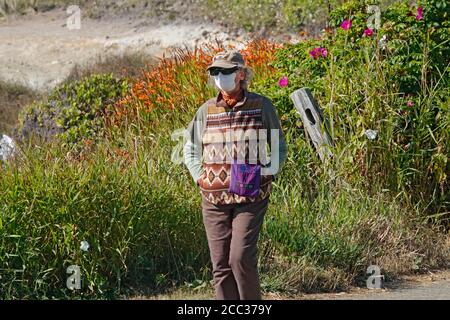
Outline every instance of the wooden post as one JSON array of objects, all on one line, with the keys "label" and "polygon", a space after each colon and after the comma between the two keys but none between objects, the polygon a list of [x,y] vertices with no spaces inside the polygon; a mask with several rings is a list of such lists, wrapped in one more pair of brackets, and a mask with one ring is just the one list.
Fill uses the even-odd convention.
[{"label": "wooden post", "polygon": [[302,88],[293,92],[290,96],[294,104],[302,119],[304,126],[316,149],[322,162],[325,161],[334,156],[333,155],[329,147],[333,145],[332,141],[327,133],[326,126],[323,126],[324,120],[320,107],[308,88]]},{"label": "wooden post", "polygon": [[[333,154],[330,149],[334,144],[327,131],[327,123],[324,118],[320,107],[308,88],[302,88],[295,91],[291,94],[291,98],[294,103],[294,105],[301,117],[307,134],[311,139],[317,151],[322,162],[326,162],[332,158]],[[327,173],[331,180],[336,182],[336,187],[339,188],[343,187],[350,189],[351,185],[343,178],[335,174],[329,166]]]}]

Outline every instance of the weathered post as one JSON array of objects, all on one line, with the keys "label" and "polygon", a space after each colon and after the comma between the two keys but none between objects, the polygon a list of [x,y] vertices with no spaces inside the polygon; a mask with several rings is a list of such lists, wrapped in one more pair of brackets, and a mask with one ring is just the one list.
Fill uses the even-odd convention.
[{"label": "weathered post", "polygon": [[312,141],[323,163],[325,161],[334,156],[330,149],[333,144],[326,130],[322,130],[327,128],[323,126],[324,120],[320,107],[308,88],[302,88],[293,92],[290,96],[293,102],[295,107],[299,113],[307,133]]},{"label": "weathered post", "polygon": [[[333,157],[333,154],[330,149],[334,144],[327,131],[327,124],[323,116],[322,110],[308,88],[302,88],[295,91],[291,94],[291,98],[303,121],[307,134],[312,141],[320,157],[321,161],[325,163]],[[351,185],[340,176],[334,173],[330,166],[329,168],[328,166],[327,173],[331,180],[336,182],[336,187],[339,188],[343,187],[347,188],[351,188]]]}]

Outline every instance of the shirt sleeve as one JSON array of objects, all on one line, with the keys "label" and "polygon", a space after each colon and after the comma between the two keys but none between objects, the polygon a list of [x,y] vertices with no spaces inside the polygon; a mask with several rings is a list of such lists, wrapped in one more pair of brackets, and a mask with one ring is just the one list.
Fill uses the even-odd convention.
[{"label": "shirt sleeve", "polygon": [[[264,128],[267,129],[267,139],[272,159],[272,153],[278,151],[279,155],[278,159],[279,161],[278,169],[273,174],[275,180],[282,168],[286,160],[287,156],[287,146],[278,115],[276,110],[272,103],[268,98],[264,98],[262,117],[262,120]],[[271,135],[271,129],[278,130],[279,144],[278,150],[273,150],[272,146]],[[270,162],[267,166],[271,166]]]},{"label": "shirt sleeve", "polygon": [[202,156],[202,135],[204,128],[206,124],[206,104],[201,106],[188,126],[185,133],[185,144],[183,149],[184,157],[184,162],[188,169],[195,183],[200,178],[203,173]]}]

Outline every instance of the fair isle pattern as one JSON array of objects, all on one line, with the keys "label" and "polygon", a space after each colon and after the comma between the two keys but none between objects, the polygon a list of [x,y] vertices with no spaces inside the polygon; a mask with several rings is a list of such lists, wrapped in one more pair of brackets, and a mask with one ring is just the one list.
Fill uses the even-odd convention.
[{"label": "fair isle pattern", "polygon": [[208,201],[215,204],[224,204],[254,202],[268,197],[272,189],[272,179],[267,176],[261,176],[260,194],[256,197],[246,197],[234,194],[228,192],[231,173],[231,159],[245,159],[246,163],[266,164],[266,155],[265,148],[258,149],[259,136],[257,131],[262,128],[262,97],[248,92],[246,102],[234,110],[221,101],[217,103],[213,102],[207,106],[206,127],[202,135],[203,155],[203,166],[205,173],[200,182],[201,192]]},{"label": "fair isle pattern", "polygon": [[[242,146],[238,146],[238,143],[234,143],[228,147],[225,146],[221,143],[213,143],[207,144],[204,148],[204,160],[203,160],[205,164],[225,163],[232,164],[232,156],[233,154],[237,156],[237,159],[245,159],[246,163],[253,164],[258,164],[258,148],[257,141],[253,142],[246,142]],[[265,154],[260,153],[260,159],[265,159]],[[266,165],[266,162],[262,161],[260,162]]]}]

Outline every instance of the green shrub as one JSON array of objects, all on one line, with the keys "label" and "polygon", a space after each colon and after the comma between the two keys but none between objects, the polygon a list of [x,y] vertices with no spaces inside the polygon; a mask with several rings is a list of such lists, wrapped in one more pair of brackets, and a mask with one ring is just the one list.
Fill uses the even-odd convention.
[{"label": "green shrub", "polygon": [[100,134],[105,126],[104,119],[106,114],[112,105],[125,94],[128,88],[128,81],[121,79],[116,79],[110,74],[108,75],[94,75],[84,79],[62,85],[54,90],[49,96],[46,102],[40,102],[32,104],[25,109],[20,117],[19,130],[20,134],[24,137],[28,137],[32,135],[37,135],[47,140],[56,135],[64,141],[70,143],[75,143],[87,138],[93,138]]},{"label": "green shrub", "polygon": [[336,6],[343,2],[342,0],[322,1],[298,0],[261,0],[257,1],[241,0],[223,1],[213,0],[209,0],[203,5],[199,5],[199,9],[216,21],[224,23],[231,27],[235,27],[242,28],[248,31],[257,32],[264,28],[267,32],[275,31],[292,32],[298,31],[302,28],[306,28],[312,26],[316,27],[326,19],[328,8]]}]

